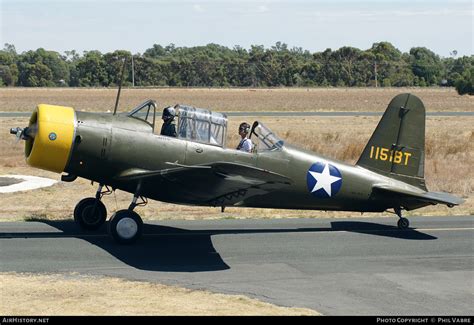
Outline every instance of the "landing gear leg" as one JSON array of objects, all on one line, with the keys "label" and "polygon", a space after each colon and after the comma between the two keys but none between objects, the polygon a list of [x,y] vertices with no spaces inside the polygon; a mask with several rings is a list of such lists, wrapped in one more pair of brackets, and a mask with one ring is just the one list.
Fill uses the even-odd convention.
[{"label": "landing gear leg", "polygon": [[112,192],[106,185],[106,190],[102,191],[104,185],[100,184],[96,193],[95,198],[91,197],[82,199],[83,200],[79,201],[74,210],[74,221],[78,224],[80,228],[87,230],[97,230],[103,225],[106,220],[107,213],[105,205],[101,202],[101,198],[105,195],[112,193]]},{"label": "landing gear leg", "polygon": [[[139,195],[140,185],[139,185],[131,203],[128,209],[120,210],[113,214],[108,224],[108,231],[114,240],[121,244],[131,244],[141,237],[143,230],[143,222],[140,216],[132,210],[137,206],[143,206],[147,204],[147,199]],[[137,203],[137,201],[140,197],[141,202]]]},{"label": "landing gear leg", "polygon": [[399,219],[397,224],[399,229],[401,229],[403,230],[408,228],[409,226],[409,220],[406,218],[402,217],[402,212],[400,207],[396,207],[398,208],[394,208],[395,213],[398,215]]}]

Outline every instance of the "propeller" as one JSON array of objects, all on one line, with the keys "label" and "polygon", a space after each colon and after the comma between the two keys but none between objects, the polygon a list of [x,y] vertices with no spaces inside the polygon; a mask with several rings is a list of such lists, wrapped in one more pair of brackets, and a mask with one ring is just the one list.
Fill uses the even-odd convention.
[{"label": "propeller", "polygon": [[11,128],[10,130],[10,134],[12,134],[16,136],[16,142],[18,142],[22,137],[24,131],[25,130],[19,127],[15,127],[17,128]]},{"label": "propeller", "polygon": [[16,136],[16,141],[17,143],[20,139],[24,140],[27,140],[31,138],[34,138],[37,132],[38,127],[36,123],[35,124],[29,127],[22,128],[18,127],[10,129],[10,134],[12,134]]}]

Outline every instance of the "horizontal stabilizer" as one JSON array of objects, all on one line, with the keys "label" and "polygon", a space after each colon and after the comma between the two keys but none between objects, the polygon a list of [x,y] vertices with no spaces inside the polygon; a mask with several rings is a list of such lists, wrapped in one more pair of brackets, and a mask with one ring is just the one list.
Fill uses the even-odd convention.
[{"label": "horizontal stabilizer", "polygon": [[387,197],[399,199],[400,201],[400,206],[402,206],[409,210],[423,206],[439,204],[444,204],[450,207],[461,204],[466,200],[444,192],[429,192],[417,189],[403,188],[397,188],[385,185],[375,185],[373,188],[374,192]]}]

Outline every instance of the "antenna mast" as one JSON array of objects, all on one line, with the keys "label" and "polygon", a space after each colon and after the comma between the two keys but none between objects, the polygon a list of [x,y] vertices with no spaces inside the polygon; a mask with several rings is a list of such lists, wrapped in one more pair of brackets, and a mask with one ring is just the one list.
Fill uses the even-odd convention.
[{"label": "antenna mast", "polygon": [[123,64],[121,74],[119,85],[118,93],[117,94],[115,106],[114,110],[113,115],[116,115],[116,113],[118,106],[120,96],[122,85],[124,75],[124,71],[126,66],[126,58],[123,59]]}]

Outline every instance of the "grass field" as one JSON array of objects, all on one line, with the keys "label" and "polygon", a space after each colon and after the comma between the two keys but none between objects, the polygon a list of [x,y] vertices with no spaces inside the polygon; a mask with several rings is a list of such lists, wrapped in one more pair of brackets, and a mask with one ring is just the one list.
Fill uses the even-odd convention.
[{"label": "grass field", "polygon": [[0,303],[0,314],[12,316],[17,315],[25,316],[34,315],[131,315],[276,315],[320,315],[311,309],[281,307],[266,303],[240,295],[227,295],[138,281],[130,281],[116,278],[91,276],[72,274],[42,275],[30,274],[0,273],[1,294]]},{"label": "grass field", "polygon": [[[419,96],[423,101],[428,111],[472,111],[474,107],[474,96],[459,96],[453,88],[300,88],[251,89],[176,89],[122,89],[119,111],[128,111],[143,101],[148,98],[156,100],[159,107],[163,107],[176,104],[186,104],[222,112],[239,111],[378,111],[383,112],[392,98],[397,94],[409,92]],[[113,89],[28,88],[0,88],[0,111],[31,111],[40,103],[44,103],[71,106],[78,110],[106,112],[114,107],[117,90]]]}]

